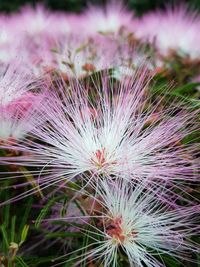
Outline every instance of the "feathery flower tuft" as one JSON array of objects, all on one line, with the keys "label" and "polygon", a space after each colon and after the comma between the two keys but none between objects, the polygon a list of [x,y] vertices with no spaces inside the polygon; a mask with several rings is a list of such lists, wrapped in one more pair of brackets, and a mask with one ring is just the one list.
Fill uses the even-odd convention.
[{"label": "feathery flower tuft", "polygon": [[190,241],[191,236],[197,232],[197,223],[195,227],[195,214],[198,214],[199,207],[183,207],[177,210],[170,209],[158,200],[157,195],[158,191],[164,189],[152,188],[146,191],[146,185],[140,182],[134,187],[125,180],[119,180],[113,183],[109,183],[105,180],[100,182],[96,190],[96,200],[103,208],[96,210],[96,219],[93,215],[91,224],[87,234],[92,241],[88,247],[92,249],[85,253],[85,259],[96,261],[100,260],[106,266],[118,266],[118,252],[122,253],[127,256],[130,266],[136,266],[140,267],[144,266],[152,267],[165,266],[162,257],[164,254],[184,260],[190,260],[191,253],[199,250],[196,244]]},{"label": "feathery flower tuft", "polygon": [[188,10],[186,6],[181,6],[172,8],[170,7],[165,11],[158,11],[154,12],[144,15],[140,21],[138,22],[138,26],[136,30],[136,36],[143,39],[155,44],[161,54],[168,55],[172,52],[176,52],[178,54],[182,56],[189,56],[193,59],[199,58],[200,54],[200,39],[198,34],[200,25],[200,16],[196,12]]},{"label": "feathery flower tuft", "polygon": [[21,64],[14,64],[7,67],[4,72],[0,78],[0,121],[1,125],[0,132],[0,140],[5,141],[10,139],[18,140],[22,138],[34,127],[39,123],[39,117],[37,117],[37,113],[41,102],[44,97],[42,93],[34,92],[34,89],[38,90],[39,83],[34,79],[30,73],[29,74]]},{"label": "feathery flower tuft", "polygon": [[133,13],[128,11],[124,8],[123,7],[121,3],[116,3],[115,1],[111,1],[108,5],[103,8],[99,8],[95,6],[90,6],[86,11],[84,15],[85,17],[85,29],[88,34],[97,34],[98,32],[103,33],[118,33],[119,30],[123,27],[129,29],[131,24],[133,24]]},{"label": "feathery flower tuft", "polygon": [[81,78],[103,69],[112,67],[114,52],[116,48],[114,42],[99,37],[97,41],[95,38],[86,39],[88,38],[78,38],[75,36],[65,36],[65,38],[60,38],[55,46],[55,50],[52,54],[53,60],[52,60],[54,68],[62,73],[71,77]]},{"label": "feathery flower tuft", "polygon": [[161,102],[148,103],[149,99],[146,90],[149,79],[145,71],[140,70],[128,84],[115,82],[105,73],[100,77],[92,80],[92,84],[72,80],[69,87],[65,87],[60,83],[59,93],[54,93],[46,99],[41,116],[49,124],[42,124],[32,131],[33,138],[41,142],[31,142],[27,139],[13,148],[28,153],[28,156],[13,158],[1,158],[2,161],[13,161],[17,164],[42,167],[38,181],[42,187],[63,183],[73,179],[83,179],[87,181],[98,180],[99,175],[110,175],[114,180],[117,175],[125,178],[130,177],[134,181],[146,179],[154,183],[167,182],[177,183],[179,187],[182,182],[196,181],[198,176],[196,171],[198,167],[195,158],[190,153],[195,151],[195,145],[182,145],[180,141],[194,129],[192,123],[195,119],[195,112],[190,113],[176,105],[159,110]]}]

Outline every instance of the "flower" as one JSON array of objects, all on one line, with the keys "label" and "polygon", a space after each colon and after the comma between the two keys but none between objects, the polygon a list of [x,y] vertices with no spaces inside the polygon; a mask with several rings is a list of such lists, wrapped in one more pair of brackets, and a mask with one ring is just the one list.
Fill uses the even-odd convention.
[{"label": "flower", "polygon": [[17,25],[19,33],[23,34],[27,34],[32,36],[34,38],[42,33],[46,33],[50,34],[51,30],[50,31],[52,24],[53,26],[53,14],[47,10],[41,5],[37,5],[35,9],[27,5],[28,6],[23,7],[20,12],[19,14],[14,14],[13,16]]},{"label": "flower", "polygon": [[25,96],[26,93],[30,92],[31,88],[31,84],[34,82],[33,77],[32,78],[30,72],[26,70],[26,66],[25,65],[24,67],[22,62],[17,62],[17,61],[10,65],[4,66],[4,71],[2,71],[0,78],[0,105],[5,107],[7,105]]},{"label": "flower", "polygon": [[114,43],[110,41],[105,38],[98,38],[98,40],[90,38],[86,38],[78,37],[75,35],[69,35],[64,38],[60,38],[55,46],[55,50],[52,54],[54,64],[53,65],[56,70],[62,73],[71,77],[81,78],[106,68],[111,68],[113,64],[112,63],[113,59],[112,54],[114,56],[115,47]]},{"label": "flower", "polygon": [[0,138],[1,142],[5,142],[10,139],[19,140],[23,138],[32,128],[39,124],[39,119],[37,115],[37,109],[39,110],[41,102],[44,96],[43,93],[39,93],[34,92],[34,89],[38,91],[40,82],[35,80],[27,70],[19,63],[14,63],[4,68],[4,72],[0,78],[0,121],[1,125],[0,132]]},{"label": "flower", "polygon": [[37,111],[40,107],[41,102],[43,98],[43,96],[38,94],[29,94],[29,96],[20,101],[13,102],[12,104],[5,108],[1,106],[0,107],[0,122],[1,126],[0,131],[0,141],[2,142],[6,142],[10,140],[14,141],[18,141],[24,138],[34,127],[38,126],[41,122],[39,119],[39,114]]},{"label": "flower", "polygon": [[136,36],[143,39],[155,44],[161,54],[168,55],[173,51],[182,56],[189,56],[193,59],[199,58],[200,54],[200,40],[198,36],[198,33],[200,25],[200,19],[199,15],[195,12],[188,10],[186,6],[180,6],[173,8],[168,8],[164,11],[157,11],[144,15],[138,23],[138,26],[135,32]]},{"label": "flower", "polygon": [[97,217],[93,216],[86,233],[90,242],[87,246],[87,251],[81,256],[84,260],[95,261],[99,261],[103,262],[104,266],[118,266],[119,255],[119,251],[127,256],[130,266],[147,266],[152,267],[165,266],[163,255],[168,255],[172,257],[176,257],[183,260],[190,260],[189,254],[198,250],[197,244],[190,241],[191,236],[197,231],[197,223],[195,227],[195,214],[198,214],[199,207],[184,207],[177,209],[170,209],[157,199],[157,193],[161,193],[164,189],[153,187],[149,190],[144,183],[139,183],[135,186],[124,180],[119,179],[113,183],[105,180],[101,181],[96,189],[95,199],[103,208],[96,210]]},{"label": "flower", "polygon": [[91,6],[86,10],[84,14],[85,18],[85,31],[90,35],[97,34],[98,32],[103,33],[116,33],[123,27],[129,29],[131,24],[134,25],[133,22],[133,13],[127,11],[120,3],[116,4],[116,2],[111,1],[111,3],[110,3],[103,8],[99,8],[94,6]]},{"label": "flower", "polygon": [[94,78],[84,81],[72,80],[69,87],[60,82],[56,86],[60,88],[52,92],[46,99],[40,116],[49,124],[41,124],[30,133],[35,140],[30,144],[27,138],[13,149],[28,153],[22,157],[8,159],[22,165],[42,167],[39,180],[41,187],[46,186],[65,183],[70,180],[87,181],[86,185],[94,179],[98,184],[98,177],[102,175],[108,175],[114,178],[118,176],[125,178],[130,177],[133,182],[146,179],[151,183],[173,183],[180,187],[184,183],[198,180],[197,170],[198,166],[197,160],[190,154],[196,150],[195,145],[182,145],[182,139],[192,132],[197,126],[192,124],[195,120],[195,113],[183,108],[179,105],[172,104],[168,107],[161,105],[162,100],[150,104],[147,89],[149,78],[145,70],[140,69],[128,84],[115,82],[105,73],[100,77]]}]

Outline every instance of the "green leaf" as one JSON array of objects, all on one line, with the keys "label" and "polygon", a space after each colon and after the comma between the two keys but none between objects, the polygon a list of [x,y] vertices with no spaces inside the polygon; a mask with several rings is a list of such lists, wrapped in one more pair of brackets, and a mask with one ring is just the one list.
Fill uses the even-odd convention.
[{"label": "green leaf", "polygon": [[67,257],[66,261],[63,267],[69,267],[74,266],[76,265],[72,263],[75,263],[77,261],[77,257],[78,253],[76,250],[72,255],[68,256]]},{"label": "green leaf", "polygon": [[177,97],[177,99],[181,100],[182,101],[186,104],[190,105],[191,107],[197,109],[195,108],[200,108],[200,104],[199,100],[189,97],[184,96],[178,93],[172,92],[171,91],[171,95]]},{"label": "green leaf", "polygon": [[2,224],[0,227],[1,233],[2,231],[3,241],[3,246],[6,251],[9,247],[9,242],[8,238],[5,224]]},{"label": "green leaf", "polygon": [[19,169],[20,169],[20,170],[23,174],[26,180],[32,185],[35,190],[35,194],[42,198],[43,198],[43,196],[42,191],[41,191],[39,186],[35,181],[34,177],[33,176],[26,168],[21,166]]},{"label": "green leaf", "polygon": [[24,267],[28,267],[28,266],[24,261],[22,258],[23,257],[17,256],[16,255],[15,260],[17,264],[16,266],[19,267],[17,266],[21,267],[19,266]]},{"label": "green leaf", "polygon": [[[6,205],[5,205],[3,209],[3,222],[6,227],[8,227],[9,223],[10,211],[10,204]],[[9,197],[6,198],[9,199]]]},{"label": "green leaf", "polygon": [[[87,234],[85,234],[83,240],[83,246],[82,244],[83,250],[83,255],[87,254],[86,253],[88,248],[87,247],[89,243],[89,235]],[[86,266],[86,258],[85,260],[82,261],[81,266],[84,267]],[[84,255],[83,257],[83,259],[84,259]]]},{"label": "green leaf", "polygon": [[11,220],[11,226],[10,241],[13,242],[14,242],[15,236],[15,230],[16,220],[16,216],[13,216]]},{"label": "green leaf", "polygon": [[[19,232],[17,232],[21,235],[22,232],[24,228],[25,224],[27,224],[28,219],[31,209],[33,200],[32,197],[29,197],[29,198],[26,204],[26,208],[23,216],[21,220],[20,220],[21,222],[19,228]],[[19,236],[18,239],[19,241],[21,238],[21,236]]]},{"label": "green leaf", "polygon": [[198,143],[200,143],[200,138],[199,131],[197,130],[195,131],[194,131],[190,134],[185,137],[184,138],[182,141],[184,144],[188,144],[193,142]]},{"label": "green leaf", "polygon": [[24,227],[21,234],[21,239],[19,245],[19,246],[22,245],[22,242],[23,244],[26,239],[28,233],[29,227],[29,225],[24,225]]},{"label": "green leaf", "polygon": [[200,255],[197,255],[197,262],[198,266],[196,267],[200,267]]},{"label": "green leaf", "polygon": [[190,84],[186,84],[182,86],[178,87],[173,90],[174,93],[182,95],[183,94],[187,93],[187,94],[191,92],[192,90],[196,89],[196,87],[200,85],[200,83],[188,83]]}]

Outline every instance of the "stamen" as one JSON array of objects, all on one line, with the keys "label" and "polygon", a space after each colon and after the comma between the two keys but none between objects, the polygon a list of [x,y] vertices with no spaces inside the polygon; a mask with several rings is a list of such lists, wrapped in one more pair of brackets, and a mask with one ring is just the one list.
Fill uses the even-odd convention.
[{"label": "stamen", "polygon": [[103,150],[98,149],[95,153],[95,159],[92,159],[92,162],[96,164],[95,165],[98,167],[96,168],[102,168],[106,163],[105,152],[105,148],[101,149]]},{"label": "stamen", "polygon": [[134,231],[128,232],[124,231],[122,227],[122,218],[116,218],[110,223],[106,229],[107,234],[112,237],[114,241],[120,244],[123,244],[127,238],[134,237],[137,235],[137,232],[133,230]]}]

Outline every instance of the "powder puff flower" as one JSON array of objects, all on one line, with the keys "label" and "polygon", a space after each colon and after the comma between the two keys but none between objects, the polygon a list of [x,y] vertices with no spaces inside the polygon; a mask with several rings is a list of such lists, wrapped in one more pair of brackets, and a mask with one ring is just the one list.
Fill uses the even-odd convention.
[{"label": "powder puff flower", "polygon": [[32,131],[33,136],[41,142],[32,142],[30,147],[29,139],[12,148],[28,153],[28,156],[13,158],[1,158],[1,161],[13,161],[17,164],[42,167],[38,181],[42,187],[47,187],[52,184],[61,184],[73,179],[81,178],[87,181],[98,180],[99,175],[109,175],[113,178],[118,175],[125,178],[130,177],[133,181],[146,179],[157,182],[176,182],[178,183],[197,180],[197,162],[191,154],[195,151],[195,145],[182,145],[181,140],[193,131],[192,125],[195,118],[195,113],[182,110],[180,106],[176,107],[169,107],[158,111],[159,102],[148,107],[148,98],[146,88],[149,79],[146,74],[140,70],[131,82],[119,84],[114,82],[106,73],[101,77],[90,79],[91,83],[87,82],[70,81],[71,86],[65,88],[59,84],[59,93],[52,93],[52,96],[46,99],[42,115],[50,123],[41,125]]},{"label": "powder puff flower", "polygon": [[12,18],[15,23],[15,27],[17,32],[22,36],[27,36],[33,39],[33,42],[36,38],[38,41],[47,39],[54,39],[73,32],[77,29],[80,30],[80,24],[81,16],[72,13],[67,15],[63,12],[51,12],[43,6],[39,4],[35,8],[29,7],[31,6],[26,6],[22,8],[20,13],[12,15]]},{"label": "powder puff flower", "polygon": [[105,38],[98,38],[98,40],[90,38],[91,39],[85,38],[78,38],[74,35],[68,35],[58,41],[52,54],[52,59],[53,65],[56,70],[62,73],[71,77],[75,77],[80,78],[92,73],[102,70],[106,68],[111,68],[115,50],[116,50],[116,46],[113,42],[108,40]]},{"label": "powder puff flower", "polygon": [[5,106],[22,97],[24,97],[24,94],[28,93],[30,90],[30,86],[34,81],[30,74],[25,68],[22,63],[18,63],[14,62],[14,63],[4,67],[4,72],[1,73],[0,82],[0,104],[1,106]]},{"label": "powder puff flower", "polygon": [[15,14],[13,17],[15,18],[16,23],[18,27],[18,30],[21,34],[24,33],[34,37],[35,36],[42,33],[50,33],[51,31],[51,24],[52,14],[46,10],[45,9],[42,5],[37,5],[35,9],[32,8],[28,6],[23,7],[23,8],[19,14]]},{"label": "powder puff flower", "polygon": [[12,17],[13,16],[3,15],[1,13],[0,18],[0,63],[1,65],[10,63],[16,56],[18,51],[16,51],[16,47],[18,46],[19,41],[19,37],[16,26],[15,22]]},{"label": "powder puff flower", "polygon": [[14,24],[10,16],[2,15],[1,13],[0,18],[0,47],[1,49],[6,47],[7,46],[11,47],[9,46],[13,45],[14,39],[16,43],[15,36],[16,35],[15,32],[13,31],[14,25]]},{"label": "powder puff flower", "polygon": [[198,14],[194,12],[190,11],[184,6],[174,8],[169,8],[165,11],[158,11],[144,15],[139,22],[135,33],[137,37],[138,37],[151,42],[155,44],[161,54],[168,55],[172,51],[174,51],[180,55],[185,56],[189,55],[193,59],[200,58],[200,40],[198,35],[200,24],[200,18]]},{"label": "powder puff flower", "polygon": [[[145,266],[151,267],[166,266],[163,260],[165,255],[178,258],[182,260],[189,260],[192,252],[198,251],[197,245],[190,240],[191,236],[197,232],[197,223],[195,224],[195,214],[198,214],[199,207],[182,207],[177,210],[173,209],[169,210],[170,209],[157,199],[157,194],[160,189],[151,187],[151,190],[146,190],[145,184],[139,182],[135,187],[123,180],[119,180],[111,184],[105,181],[101,181],[96,189],[96,196],[95,200],[103,207],[95,211],[96,215],[92,216],[92,221],[86,233],[90,242],[85,249],[88,251],[81,257],[85,260],[99,262],[103,262],[104,266],[118,266],[119,256],[119,252],[128,258],[129,266],[136,266],[140,267]],[[66,217],[66,221],[69,219]]]},{"label": "powder puff flower", "polygon": [[26,133],[28,133],[33,126],[39,118],[36,116],[36,112],[39,107],[43,97],[43,94],[34,92],[33,89],[38,90],[39,82],[36,82],[30,74],[19,64],[15,64],[11,65],[4,69],[4,73],[0,76],[0,122],[1,126],[0,131],[0,140],[5,141],[11,139],[19,140],[19,139],[23,138]]},{"label": "powder puff flower", "polygon": [[132,80],[132,76],[133,77],[135,72],[144,65],[149,71],[153,73],[153,72],[158,65],[158,62],[153,62],[153,60],[148,59],[148,62],[147,59],[148,55],[147,53],[145,54],[144,50],[142,48],[136,49],[136,47],[131,47],[130,45],[126,45],[123,43],[124,44],[119,44],[117,48],[115,53],[117,53],[117,57],[114,57],[113,77],[121,81],[127,81]]},{"label": "powder puff flower", "polygon": [[121,5],[122,4],[117,4],[111,1],[111,3],[103,8],[99,8],[94,6],[89,7],[87,11],[84,13],[85,17],[85,30],[89,35],[99,33],[97,32],[106,33],[117,33],[122,27],[129,28],[130,28],[131,23],[133,26],[133,15],[132,13],[125,10]]},{"label": "powder puff flower", "polygon": [[55,46],[55,42],[46,38],[33,39],[27,36],[23,36],[22,35],[20,44],[18,46],[17,50],[22,52],[21,53],[23,60],[29,68],[34,76],[34,77],[39,78],[46,75],[45,74],[52,68],[53,60],[51,49]]},{"label": "powder puff flower", "polygon": [[25,103],[13,103],[12,106],[9,106],[9,109],[0,107],[0,122],[1,126],[0,131],[0,141],[2,142],[6,142],[19,140],[23,139],[25,135],[26,135],[35,127],[41,122],[38,115],[37,110],[42,99],[42,97],[33,94],[32,96],[25,100]]},{"label": "powder puff flower", "polygon": [[56,37],[57,38],[66,36],[72,34],[79,36],[85,36],[84,27],[83,29],[84,19],[84,15],[81,13],[70,13],[62,12],[58,11],[60,12],[55,12],[53,13],[52,22],[53,32]]}]

